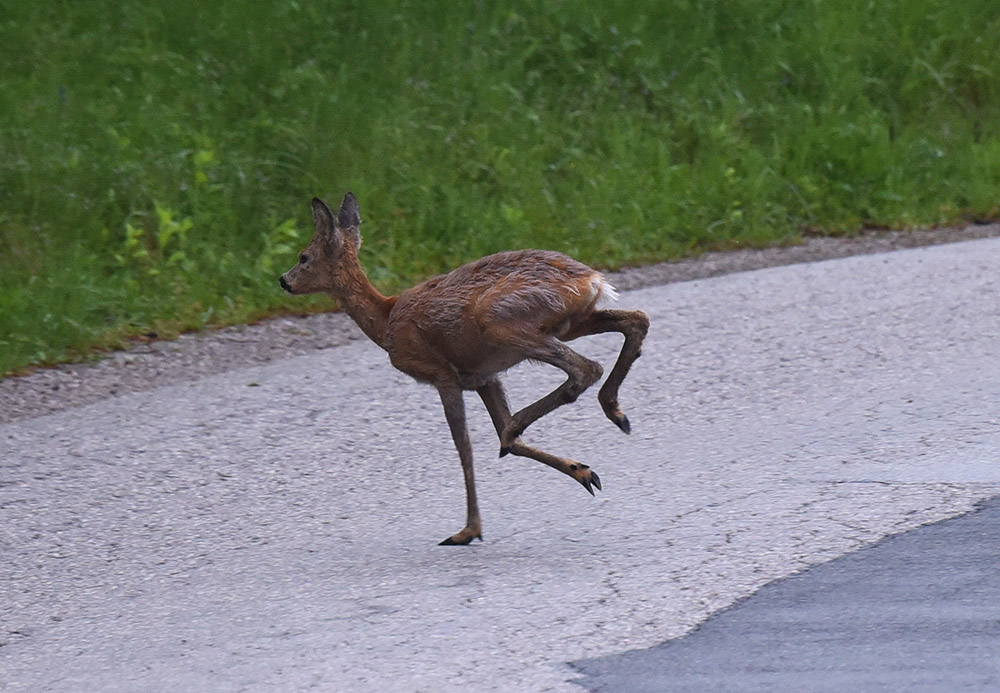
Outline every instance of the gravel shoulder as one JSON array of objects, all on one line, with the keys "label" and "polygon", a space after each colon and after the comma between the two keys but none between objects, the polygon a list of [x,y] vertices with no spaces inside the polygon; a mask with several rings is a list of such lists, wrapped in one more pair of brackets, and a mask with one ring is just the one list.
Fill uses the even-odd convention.
[{"label": "gravel shoulder", "polygon": [[[327,313],[300,317],[280,317],[254,324],[184,335],[175,340],[138,345],[126,351],[108,353],[95,361],[37,370],[31,374],[0,379],[0,424],[81,406],[110,397],[149,390],[280,359],[341,345],[365,337],[343,313]],[[981,224],[964,227],[909,231],[871,231],[849,238],[812,237],[795,246],[707,253],[695,258],[628,269],[607,274],[612,284],[622,291],[764,268],[915,247],[1000,236],[1000,224]]]}]

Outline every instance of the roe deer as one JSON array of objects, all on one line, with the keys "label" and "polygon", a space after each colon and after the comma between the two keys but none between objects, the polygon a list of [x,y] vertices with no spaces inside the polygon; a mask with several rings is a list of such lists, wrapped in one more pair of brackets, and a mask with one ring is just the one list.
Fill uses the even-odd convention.
[{"label": "roe deer", "polygon": [[[329,293],[368,336],[388,353],[392,365],[419,381],[436,386],[462,466],[467,494],[467,519],[464,529],[442,541],[441,545],[464,545],[482,536],[473,472],[473,453],[466,424],[463,391],[475,390],[484,402],[500,440],[500,457],[510,453],[535,459],[574,478],[592,494],[602,487],[598,475],[587,466],[528,447],[519,437],[529,425],[560,406],[572,402],[603,375],[602,365],[571,350],[564,342],[589,334],[620,332],[625,338],[622,350],[598,397],[606,416],[627,434],[631,427],[617,400],[619,387],[639,353],[650,322],[644,311],[600,310],[594,308],[602,295],[614,297],[614,290],[598,272],[560,253],[536,250],[510,251],[487,256],[424,282],[393,297],[383,296],[369,281],[358,260],[361,218],[357,200],[349,191],[336,216],[321,199],[311,200],[316,233],[299,257],[299,262],[279,279],[281,287],[290,294]],[[567,380],[549,394],[512,415],[498,374],[527,359],[548,363],[566,372]]]}]

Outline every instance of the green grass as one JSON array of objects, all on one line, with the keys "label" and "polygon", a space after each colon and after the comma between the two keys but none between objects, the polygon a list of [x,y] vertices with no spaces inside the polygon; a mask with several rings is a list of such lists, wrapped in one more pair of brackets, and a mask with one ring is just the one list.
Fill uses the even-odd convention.
[{"label": "green grass", "polygon": [[80,356],[150,331],[162,334],[246,320],[283,310],[322,310],[326,299],[286,298],[275,281],[311,233],[307,200],[318,194],[335,203],[347,188],[358,194],[366,222],[362,262],[386,292],[485,253],[513,247],[559,248],[602,268],[677,257],[704,249],[795,242],[804,227],[842,234],[866,225],[931,225],[998,213],[1000,173],[1000,5],[993,0],[778,1],[563,2],[344,2],[178,3],[162,1],[0,2],[0,373]]}]

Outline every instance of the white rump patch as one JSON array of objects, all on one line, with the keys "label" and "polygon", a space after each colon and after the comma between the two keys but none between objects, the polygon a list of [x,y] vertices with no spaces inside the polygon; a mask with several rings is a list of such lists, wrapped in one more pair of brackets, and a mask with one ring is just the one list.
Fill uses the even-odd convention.
[{"label": "white rump patch", "polygon": [[[496,320],[524,319],[534,315],[564,313],[572,305],[578,310],[585,306],[593,306],[599,303],[618,300],[617,290],[599,274],[592,273],[587,283],[574,282],[558,283],[535,282],[524,285],[508,293],[494,290],[487,294],[492,303],[491,314]],[[573,299],[574,295],[584,300]]]},{"label": "white rump patch", "polygon": [[597,289],[599,293],[598,300],[600,302],[614,302],[619,299],[619,295],[614,286],[613,286],[602,277],[597,280],[598,285]]}]

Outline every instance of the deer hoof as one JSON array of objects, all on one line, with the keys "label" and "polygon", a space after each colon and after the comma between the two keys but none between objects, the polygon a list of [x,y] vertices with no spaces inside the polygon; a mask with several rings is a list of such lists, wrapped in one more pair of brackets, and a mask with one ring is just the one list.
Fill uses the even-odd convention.
[{"label": "deer hoof", "polygon": [[596,495],[593,489],[602,490],[601,482],[597,473],[590,469],[587,465],[581,464],[572,464],[570,468],[574,476],[592,496]]},{"label": "deer hoof", "polygon": [[471,541],[471,537],[466,539],[463,541],[458,541],[453,537],[449,537],[439,543],[439,546],[465,545],[469,544]]},{"label": "deer hoof", "polygon": [[621,429],[625,434],[630,434],[631,430],[631,426],[627,416],[621,410],[616,400],[606,402],[602,401],[601,403],[607,417]]},{"label": "deer hoof", "polygon": [[501,447],[499,453],[499,457],[501,458],[505,456],[510,453],[511,448],[509,447]]},{"label": "deer hoof", "polygon": [[470,544],[473,539],[477,539],[482,542],[482,537],[481,533],[475,534],[466,529],[456,534],[451,536],[442,541],[437,545],[442,546],[449,546],[466,545]]},{"label": "deer hoof", "polygon": [[590,477],[589,482],[584,482],[584,487],[590,492],[592,496],[595,495],[593,488],[595,488],[598,490],[602,490],[601,482],[599,477],[596,472],[590,471]]}]

